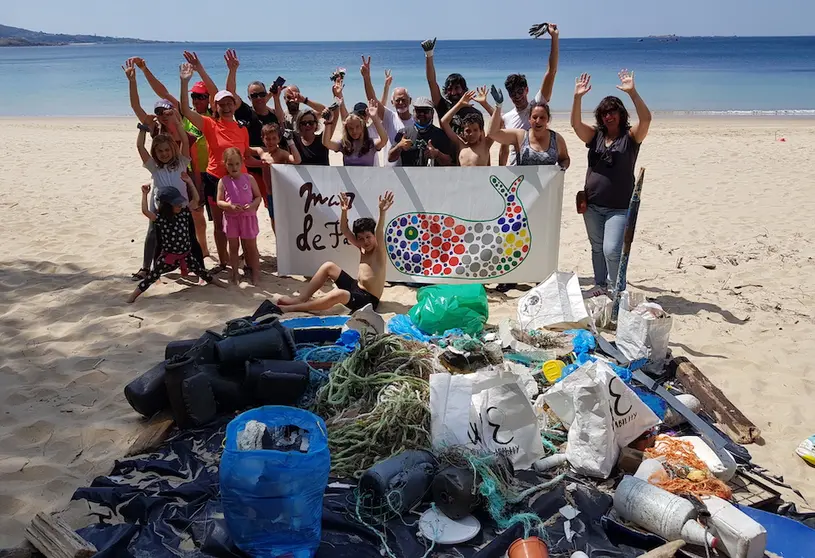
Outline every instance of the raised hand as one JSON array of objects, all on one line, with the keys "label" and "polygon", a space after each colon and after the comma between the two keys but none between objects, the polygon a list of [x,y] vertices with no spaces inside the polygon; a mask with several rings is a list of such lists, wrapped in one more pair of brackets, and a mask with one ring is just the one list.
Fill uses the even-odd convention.
[{"label": "raised hand", "polygon": [[293,141],[293,132],[290,128],[285,128],[283,131],[282,135],[284,140],[288,143],[292,141]]},{"label": "raised hand", "polygon": [[193,74],[193,68],[192,64],[188,63],[180,64],[179,73],[181,80],[188,81],[192,78]]},{"label": "raised hand", "polygon": [[183,171],[180,176],[182,180],[186,183],[190,185],[194,185],[192,179],[186,171]]},{"label": "raised hand", "polygon": [[385,77],[384,81],[385,87],[390,87],[392,83],[393,79],[393,77],[390,69],[386,69],[385,72]]},{"label": "raised hand", "polygon": [[337,67],[331,75],[330,78],[332,82],[343,81],[346,74],[346,69],[341,67]]},{"label": "raised hand", "polygon": [[143,58],[139,57],[132,57],[131,59],[135,65],[137,67],[143,71],[146,66],[146,62]]},{"label": "raised hand", "polygon": [[379,208],[381,212],[387,211],[393,205],[394,199],[394,194],[390,191],[386,191],[383,195],[379,196]]},{"label": "raised hand", "polygon": [[190,64],[195,71],[200,71],[202,65],[198,56],[195,52],[184,51],[183,55],[188,64]]},{"label": "raised hand", "polygon": [[484,105],[487,101],[487,85],[476,88],[474,100],[478,103]]},{"label": "raised hand", "polygon": [[617,89],[627,93],[631,93],[635,91],[634,72],[626,69],[622,69],[618,75],[622,85],[617,85]]},{"label": "raised hand", "polygon": [[575,96],[581,98],[587,94],[591,89],[590,81],[591,77],[588,73],[584,73],[576,79],[575,86]]},{"label": "raised hand", "polygon": [[474,100],[477,94],[476,91],[468,91],[463,94],[461,98],[457,104],[461,106],[461,107],[465,106],[469,106],[472,101]]},{"label": "raised hand", "polygon": [[368,114],[372,119],[376,119],[378,116],[378,110],[379,104],[376,99],[370,99],[368,102],[368,111],[367,109]]},{"label": "raised hand", "polygon": [[225,53],[224,57],[228,70],[237,70],[240,64],[236,51],[233,49],[228,49]]},{"label": "raised hand", "polygon": [[351,209],[351,200],[346,192],[340,192],[340,203],[341,211],[346,212]]},{"label": "raised hand", "polygon": [[434,37],[433,39],[429,39],[422,42],[421,45],[425,53],[426,57],[432,57],[434,54],[434,49],[436,44],[437,38]]},{"label": "raised hand", "polygon": [[503,94],[500,89],[496,88],[493,83],[490,90],[492,96],[497,106],[503,104],[504,98]]},{"label": "raised hand", "polygon": [[529,35],[533,38],[539,38],[545,34],[549,31],[549,23],[545,22],[538,24],[532,25],[529,30]]},{"label": "raised hand", "polygon": [[553,23],[549,23],[548,29],[548,33],[554,38],[559,36],[559,30],[557,24]]},{"label": "raised hand", "polygon": [[370,72],[371,58],[370,56],[366,59],[364,55],[360,58],[362,58],[362,63],[360,69],[360,73],[363,78],[370,76]]},{"label": "raised hand", "polygon": [[335,98],[341,100],[343,99],[344,81],[341,79],[337,79],[332,86],[332,93]]},{"label": "raised hand", "polygon": [[145,184],[141,186],[141,190],[143,194],[148,194],[150,191],[151,187],[149,184]]},{"label": "raised hand", "polygon": [[132,58],[126,60],[122,68],[128,80],[132,81],[136,79],[136,73],[134,63]]}]

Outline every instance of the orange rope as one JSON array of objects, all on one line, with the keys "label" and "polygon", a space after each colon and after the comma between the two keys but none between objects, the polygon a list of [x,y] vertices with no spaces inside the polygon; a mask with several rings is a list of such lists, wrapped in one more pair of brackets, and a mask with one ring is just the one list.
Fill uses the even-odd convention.
[{"label": "orange rope", "polygon": [[[712,495],[728,500],[732,497],[732,491],[725,483],[713,476],[707,466],[694,452],[692,444],[669,436],[658,435],[655,446],[645,451],[645,458],[656,458],[663,457],[670,478],[661,480],[653,479],[655,485],[673,494],[690,493],[697,496]],[[705,477],[702,481],[694,481],[686,478],[690,470],[698,470],[704,473]]]}]

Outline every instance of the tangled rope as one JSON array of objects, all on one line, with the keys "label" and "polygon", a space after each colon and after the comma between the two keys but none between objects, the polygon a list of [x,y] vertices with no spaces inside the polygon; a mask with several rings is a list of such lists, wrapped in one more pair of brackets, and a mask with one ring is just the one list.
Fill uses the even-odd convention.
[{"label": "tangled rope", "polygon": [[368,330],[360,339],[360,346],[344,360],[333,367],[327,382],[317,393],[313,410],[327,421],[332,459],[332,471],[335,475],[359,477],[368,468],[377,462],[409,449],[422,449],[430,446],[429,376],[433,369],[432,353],[423,345],[392,335],[378,335]]},{"label": "tangled rope", "polygon": [[728,501],[732,496],[732,490],[723,482],[715,477],[706,465],[695,453],[691,443],[668,436],[662,435],[657,437],[655,446],[644,451],[646,458],[664,457],[665,461],[664,467],[668,473],[668,478],[662,479],[655,478],[649,481],[661,488],[674,494],[690,493],[696,496],[715,495]]}]

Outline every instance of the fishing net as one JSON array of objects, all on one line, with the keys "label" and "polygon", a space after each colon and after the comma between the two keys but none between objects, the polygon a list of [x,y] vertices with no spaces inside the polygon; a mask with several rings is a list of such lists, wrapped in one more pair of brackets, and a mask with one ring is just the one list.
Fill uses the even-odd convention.
[{"label": "fishing net", "polygon": [[696,455],[690,442],[680,440],[669,436],[661,435],[657,437],[655,446],[645,451],[645,458],[664,458],[664,467],[668,474],[667,478],[654,477],[648,481],[669,492],[679,495],[688,493],[697,496],[714,495],[728,501],[732,496],[732,491],[725,483],[715,477],[703,461]]}]

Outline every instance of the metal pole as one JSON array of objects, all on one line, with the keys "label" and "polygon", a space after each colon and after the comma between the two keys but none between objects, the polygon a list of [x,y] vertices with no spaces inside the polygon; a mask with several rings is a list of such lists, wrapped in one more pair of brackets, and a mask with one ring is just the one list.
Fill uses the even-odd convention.
[{"label": "metal pole", "polygon": [[640,203],[640,199],[645,173],[645,167],[640,169],[627,212],[623,246],[617,276],[617,283],[614,290],[613,299],[612,322],[616,323],[618,315],[620,302],[621,293],[625,290],[627,279],[627,268],[635,231]]}]

